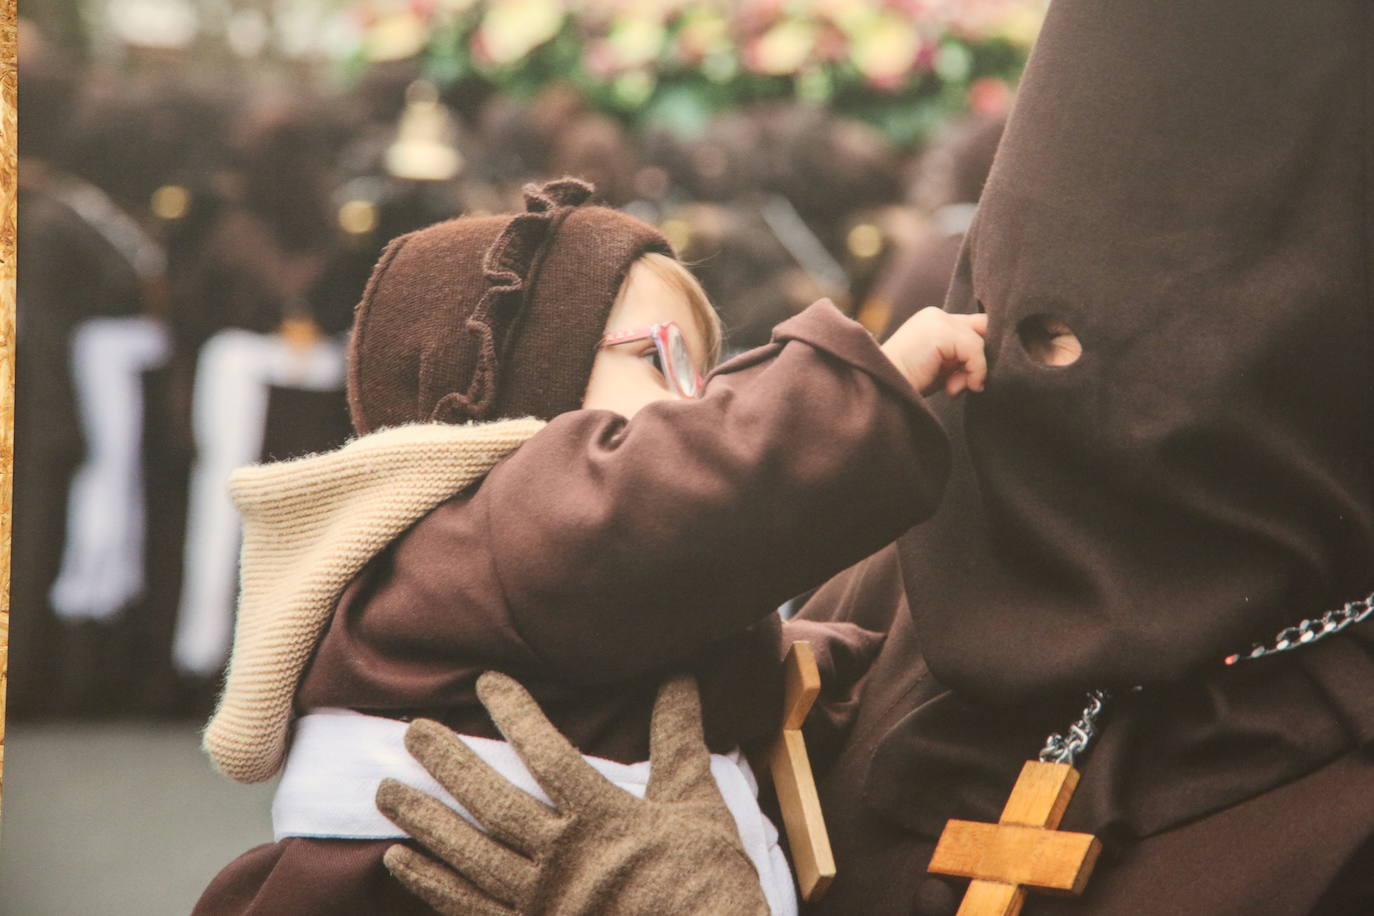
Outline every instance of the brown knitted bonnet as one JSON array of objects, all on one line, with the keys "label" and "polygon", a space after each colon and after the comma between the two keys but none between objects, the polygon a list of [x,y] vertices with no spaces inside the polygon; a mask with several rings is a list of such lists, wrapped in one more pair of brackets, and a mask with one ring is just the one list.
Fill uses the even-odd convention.
[{"label": "brown knitted bonnet", "polygon": [[647,252],[673,253],[668,243],[651,225],[602,206],[583,206],[594,190],[583,181],[566,178],[525,189],[526,213],[454,219],[399,237],[389,244],[374,269],[357,309],[349,353],[348,396],[353,425],[358,435],[413,422],[461,422],[530,416],[546,420],[582,405],[599,339],[625,276],[636,259]]}]

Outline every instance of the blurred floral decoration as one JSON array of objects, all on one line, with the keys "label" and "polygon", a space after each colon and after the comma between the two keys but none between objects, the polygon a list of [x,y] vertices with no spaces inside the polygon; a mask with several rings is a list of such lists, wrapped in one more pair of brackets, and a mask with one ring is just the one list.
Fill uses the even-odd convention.
[{"label": "blurred floral decoration", "polygon": [[915,147],[938,124],[961,113],[1003,111],[1049,0],[581,0],[365,0],[347,11],[353,38],[347,66],[356,74],[377,62],[418,56],[428,79],[444,89],[469,82],[526,98],[551,81],[569,84],[591,105],[635,127],[664,128],[684,136],[697,135],[718,112],[756,102],[789,99],[837,109],[874,125],[899,147]]}]

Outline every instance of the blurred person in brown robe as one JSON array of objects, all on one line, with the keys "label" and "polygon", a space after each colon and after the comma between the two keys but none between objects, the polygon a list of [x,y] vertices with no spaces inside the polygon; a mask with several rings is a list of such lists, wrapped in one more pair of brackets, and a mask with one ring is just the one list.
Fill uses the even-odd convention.
[{"label": "blurred person in brown robe", "polygon": [[909,196],[913,205],[927,217],[918,235],[892,253],[860,309],[859,320],[884,339],[919,309],[943,304],[962,244],[976,210],[1006,120],[1000,116],[974,116],[950,126],[929,150],[922,155]]},{"label": "blurred person in brown robe", "polygon": [[549,174],[567,174],[580,176],[597,188],[597,199],[611,206],[624,206],[634,198],[633,182],[639,159],[638,148],[621,125],[607,115],[587,111],[573,118],[556,133],[550,153],[548,170]]},{"label": "blurred person in brown robe", "polygon": [[590,112],[577,89],[565,83],[551,83],[528,101],[497,92],[484,99],[473,120],[476,147],[471,164],[472,177],[488,190],[486,202],[472,204],[478,209],[493,212],[520,206],[520,189],[525,182],[553,172],[551,161],[560,135]]},{"label": "blurred person in brown robe", "polygon": [[891,203],[897,196],[898,158],[869,128],[802,105],[762,105],[713,117],[700,137],[678,138],[664,132],[649,135],[645,160],[665,174],[673,190],[661,208],[662,223],[683,249],[719,309],[726,326],[728,347],[733,353],[766,343],[773,327],[821,297],[830,297],[848,313],[852,278],[843,265],[847,216],[861,208]]},{"label": "blurred person in brown robe", "polygon": [[663,225],[675,238],[719,310],[726,327],[728,352],[739,353],[767,342],[775,325],[829,294],[841,297],[841,288],[823,284],[801,267],[770,228],[751,198],[724,203],[692,203],[667,209]]},{"label": "blurred person in brown robe", "polygon": [[843,215],[853,210],[893,202],[901,196],[901,155],[875,128],[837,112],[810,105],[790,104],[764,107],[758,112],[763,142],[754,155],[755,180],[766,190],[786,197],[832,252],[842,250],[844,242],[842,235]]},{"label": "blurred person in brown robe", "polygon": [[20,197],[24,242],[21,246],[16,478],[16,541],[11,708],[19,717],[147,711],[149,694],[164,692],[170,626],[165,585],[174,574],[159,559],[176,551],[181,511],[177,500],[162,497],[177,490],[178,456],[165,433],[165,274],[173,228],[153,212],[158,187],[184,182],[184,173],[213,153],[217,107],[193,90],[138,81],[111,86],[88,78],[26,26],[23,60],[26,85]]},{"label": "blurred person in brown robe", "polygon": [[389,239],[471,209],[467,197],[472,196],[474,163],[480,160],[474,131],[468,129],[432,84],[419,78],[418,74],[394,64],[369,70],[362,83],[342,99],[341,111],[346,117],[349,139],[338,155],[339,184],[331,196],[352,264],[349,270],[361,285]]},{"label": "blurred person in brown robe", "polygon": [[366,266],[346,244],[330,199],[337,177],[337,149],[348,136],[345,124],[328,105],[268,98],[253,105],[236,124],[233,146],[236,160],[218,179],[218,205],[192,258],[178,271],[173,314],[175,345],[173,365],[179,424],[193,432],[194,446],[181,589],[172,648],[174,664],[194,693],[208,694],[227,655],[233,611],[237,526],[221,484],[231,468],[267,456],[285,458],[336,447],[349,431],[343,387],[343,333],[350,323],[352,304],[365,281]]},{"label": "blurred person in brown robe", "polygon": [[362,287],[347,282],[348,294],[330,285],[339,282],[330,271],[339,246],[339,229],[329,204],[335,178],[335,151],[347,136],[341,123],[326,106],[266,100],[240,117],[232,139],[234,163],[220,175],[217,188],[222,206],[193,266],[185,270],[175,294],[188,305],[177,317],[179,341],[189,357],[215,331],[228,326],[274,333],[287,316],[313,322],[323,334],[346,329],[351,318],[352,296]]},{"label": "blurred person in brown robe", "polygon": [[[62,629],[48,606],[48,589],[58,573],[64,528],[62,496],[82,451],[66,358],[68,341],[82,304],[102,288],[118,295],[115,284],[101,281],[118,272],[129,295],[135,283],[129,272],[70,208],[32,180],[34,162],[49,164],[59,153],[76,88],[76,71],[27,21],[20,26],[20,67],[25,89],[21,103],[26,127],[20,138],[21,176],[18,205],[24,228],[24,242],[18,249],[20,281],[18,286],[15,433],[14,527],[8,708],[16,718],[45,714],[58,708]],[[80,282],[88,295],[73,295],[72,285]],[[83,262],[81,271],[70,272],[72,262]]]},{"label": "blurred person in brown robe", "polygon": [[1370,273],[1374,8],[1361,0],[1304,3],[1209,0],[1184,6],[1139,1],[1060,0],[1051,7],[948,294],[949,310],[989,314],[990,381],[984,393],[942,414],[956,452],[950,484],[934,520],[832,580],[802,610],[803,619],[850,621],[889,633],[850,722],[810,734],[839,875],[812,913],[954,914],[967,882],[926,874],[927,862],[948,819],[995,822],[1022,765],[1080,714],[1086,690],[1112,690],[1100,736],[1076,764],[1083,775],[1061,828],[1096,834],[1106,847],[1082,898],[1031,895],[1023,913],[1350,914],[1374,909],[1374,623],[1359,623],[1291,650],[1248,659],[1254,645],[1277,646],[1280,631],[1347,605],[1359,613],[1374,587],[1374,443]]},{"label": "blurred person in brown robe", "polygon": [[773,326],[827,293],[839,294],[839,290],[822,290],[812,282],[801,299],[793,297],[787,278],[802,273],[792,256],[770,230],[758,210],[757,151],[764,145],[762,119],[754,109],[723,112],[709,121],[699,136],[685,136],[666,130],[649,131],[644,144],[645,168],[637,178],[657,204],[656,220],[693,268],[721,315],[727,334],[727,350],[736,353],[767,342]]}]

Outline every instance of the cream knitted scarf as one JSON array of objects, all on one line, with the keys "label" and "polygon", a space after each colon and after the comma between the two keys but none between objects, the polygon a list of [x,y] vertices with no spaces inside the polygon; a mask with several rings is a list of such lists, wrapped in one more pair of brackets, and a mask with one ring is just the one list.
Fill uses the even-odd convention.
[{"label": "cream knitted scarf", "polygon": [[344,588],[372,557],[437,505],[479,480],[500,460],[540,430],[544,422],[530,418],[468,425],[420,424],[387,429],[354,440],[335,451],[290,461],[238,469],[230,478],[229,489],[244,522],[239,607],[225,690],[204,734],[202,745],[219,771],[240,782],[263,782],[279,770],[286,752],[293,697],[305,667]]}]

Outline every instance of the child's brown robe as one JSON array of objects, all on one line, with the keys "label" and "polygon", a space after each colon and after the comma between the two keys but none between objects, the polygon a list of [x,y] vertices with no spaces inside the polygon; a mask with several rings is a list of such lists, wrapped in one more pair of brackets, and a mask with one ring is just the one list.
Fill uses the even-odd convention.
[{"label": "child's brown robe", "polygon": [[[1096,832],[1108,847],[1081,901],[1033,895],[1025,914],[1282,914],[1374,912],[1374,620],[1287,655],[1226,667],[1223,658],[1374,589],[1374,4],[1366,0],[1054,0],[946,300],[951,311],[988,311],[988,390],[945,414],[955,456],[946,498],[934,518],[817,594],[802,614],[891,632],[865,686],[861,714],[821,788],[839,873],[818,913],[952,914],[966,882],[925,875],[934,841],[948,818],[995,821],[1022,763],[1076,716],[1090,687],[1115,689],[1100,739],[1081,762],[1082,779],[1063,827]],[[1040,313],[1064,320],[1083,342],[1083,358],[1066,368],[1036,365],[1018,341],[1018,327]]]},{"label": "child's brown robe", "polygon": [[[375,558],[346,590],[297,694],[297,711],[338,706],[394,717],[429,715],[466,734],[498,737],[474,696],[474,680],[484,669],[507,671],[529,688],[558,727],[585,753],[623,762],[646,760],[649,714],[658,687],[667,673],[690,669],[701,679],[708,743],[719,752],[774,732],[780,710],[780,629],[774,608],[876,550],[935,509],[948,468],[947,443],[939,423],[862,328],[824,303],[778,326],[772,343],[720,367],[701,400],[661,402],[644,409],[630,424],[608,411],[577,411],[560,416],[497,466],[479,486],[441,505]],[[199,902],[196,914],[392,914],[428,911],[387,874],[380,858],[390,842],[293,839],[254,848],[221,871]],[[817,642],[831,681],[852,680],[871,655],[877,637],[849,628],[801,633]]]}]

